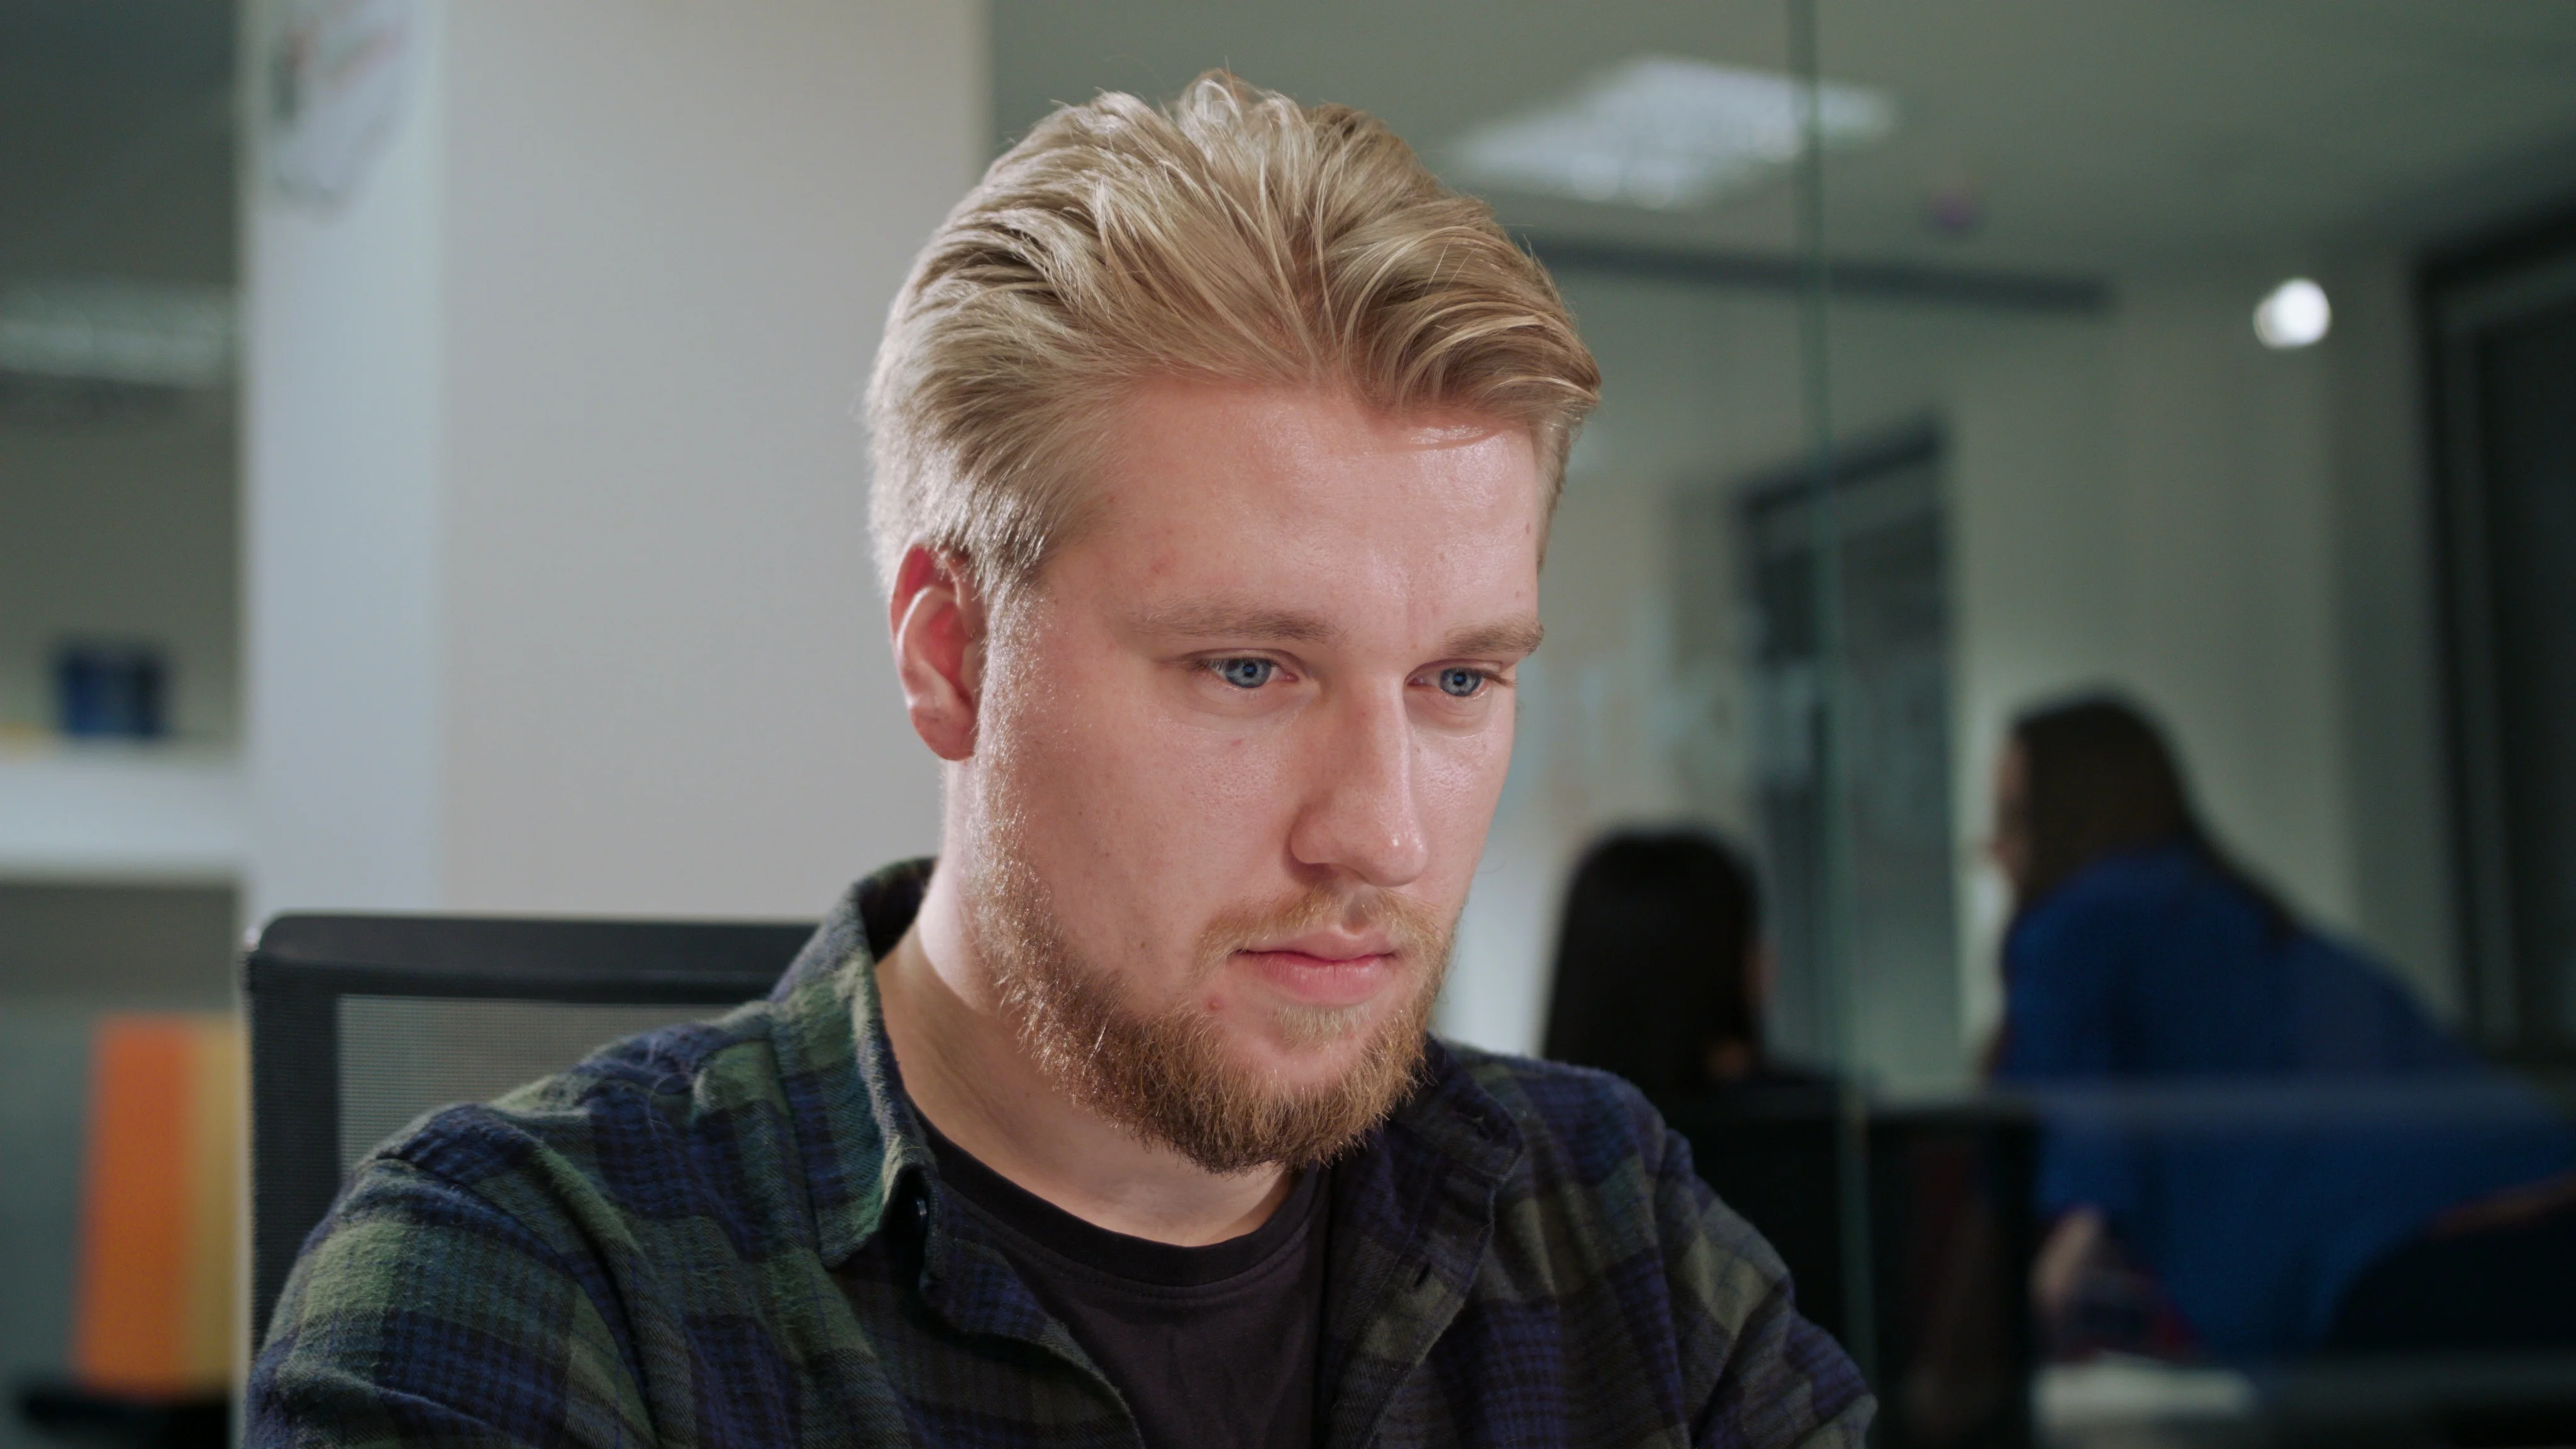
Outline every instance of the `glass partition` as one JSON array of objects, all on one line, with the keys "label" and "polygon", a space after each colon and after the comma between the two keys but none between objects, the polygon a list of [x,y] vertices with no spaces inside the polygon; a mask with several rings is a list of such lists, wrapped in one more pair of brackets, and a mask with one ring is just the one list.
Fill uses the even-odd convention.
[{"label": "glass partition", "polygon": [[[1848,1005],[1835,1067],[1863,1083],[1877,1123],[1945,1109],[1988,1125],[1972,1169],[1940,1182],[1872,1139],[1874,1362],[1887,1443],[2547,1444],[2575,1432],[2576,1145],[2561,1084],[2576,867],[2576,737],[2563,729],[2576,580],[2576,227],[2576,12],[2539,6],[2081,4],[2044,8],[1790,0],[1803,77],[1801,344],[1811,442],[1800,506],[1834,515],[1804,533],[1840,567],[1804,566],[1804,603],[1748,592],[1766,646],[1825,636],[1814,734],[1840,744],[1838,819],[1760,817],[1776,886],[1826,881],[1812,962]],[[1924,481],[1899,526],[1869,484],[1891,446]],[[1778,485],[1751,471],[1725,485],[1758,553]],[[1874,98],[1885,124],[1834,135],[1836,96]]]},{"label": "glass partition", "polygon": [[[1628,1075],[1794,1273],[1799,1307],[1845,1344],[1882,1395],[1877,1442],[1907,1449],[2576,1444],[2576,5],[2566,0],[1745,0],[1696,7],[1628,0],[989,0],[994,149],[1062,102],[1113,88],[1164,100],[1206,68],[1378,115],[1546,263],[1603,367],[1604,401],[1571,456],[1541,580],[1546,645],[1520,673],[1515,760],[1459,930],[1437,1030],[1480,1048],[1563,1057]],[[237,390],[227,356],[237,235],[231,6],[172,7],[149,24],[104,7],[0,5],[1,71],[17,81],[0,220],[0,788],[0,1122],[0,1283],[0,1371],[51,1371],[68,1318],[86,1035],[105,1011],[221,1006],[235,854],[146,811],[99,837],[82,801],[234,797]],[[1588,974],[1642,984],[1601,1020],[1563,988]],[[1610,917],[1654,932],[1589,929],[1586,881]]]},{"label": "glass partition", "polygon": [[[1542,586],[1549,641],[1523,681],[1517,763],[1461,933],[1441,1028],[1486,1046],[1546,1050],[1563,972],[1715,970],[1759,1010],[1694,1079],[1647,1082],[1716,1187],[1782,1247],[1808,1311],[1843,1336],[1884,1394],[1883,1444],[2509,1444],[2576,1440],[2576,1153],[2565,1070],[2576,1043],[2576,304],[2576,10],[2550,2],[1795,1],[1722,7],[1442,5],[1071,6],[996,5],[998,133],[1102,84],[1166,92],[1206,65],[1380,113],[1548,261],[1605,369],[1606,400],[1573,459]],[[1592,847],[1620,831],[1668,853],[1712,842],[1753,865],[1761,926],[1710,908],[1696,965],[1593,959],[1563,904]]]}]

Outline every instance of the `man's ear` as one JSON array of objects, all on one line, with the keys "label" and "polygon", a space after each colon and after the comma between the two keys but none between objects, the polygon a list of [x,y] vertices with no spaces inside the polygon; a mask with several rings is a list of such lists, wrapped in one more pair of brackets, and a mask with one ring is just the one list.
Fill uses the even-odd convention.
[{"label": "man's ear", "polygon": [[899,678],[915,733],[942,759],[954,762],[969,758],[975,749],[987,624],[987,613],[962,559],[915,544],[902,558],[889,604],[889,621]]}]

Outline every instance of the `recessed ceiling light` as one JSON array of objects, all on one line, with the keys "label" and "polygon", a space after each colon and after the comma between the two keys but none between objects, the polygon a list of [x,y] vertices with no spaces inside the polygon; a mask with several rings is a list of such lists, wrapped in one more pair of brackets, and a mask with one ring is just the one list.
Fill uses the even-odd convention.
[{"label": "recessed ceiling light", "polygon": [[2254,312],[2254,328],[2259,340],[2268,348],[2283,350],[2302,348],[2322,340],[2330,330],[2332,315],[2328,296],[2315,281],[2300,276],[2283,282],[2260,302]]},{"label": "recessed ceiling light", "polygon": [[[1597,76],[1567,97],[1476,127],[1451,147],[1460,179],[1477,184],[1660,209],[1704,206],[1797,160],[1805,152],[1804,82],[1785,74],[1668,56],[1644,56]],[[1894,131],[1897,107],[1884,92],[1826,81],[1815,87],[1818,127],[1827,148],[1876,143]]]}]

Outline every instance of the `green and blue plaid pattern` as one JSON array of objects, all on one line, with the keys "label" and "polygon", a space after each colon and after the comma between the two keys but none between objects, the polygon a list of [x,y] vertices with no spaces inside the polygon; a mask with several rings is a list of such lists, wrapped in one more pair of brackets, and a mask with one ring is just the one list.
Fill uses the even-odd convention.
[{"label": "green and blue plaid pattern", "polygon": [[[364,1161],[295,1267],[251,1376],[247,1441],[254,1445],[496,1444],[771,1449],[829,1445],[1138,1446],[1124,1401],[940,1182],[876,1018],[872,945],[893,941],[916,908],[927,865],[894,866],[855,887],[772,993],[716,1021],[638,1036],[490,1104],[434,1113]],[[1687,1150],[1634,1091],[1606,1074],[1433,1045],[1427,1085],[1335,1169],[1319,1437],[1333,1446],[1859,1446],[1873,1403],[1843,1352],[1797,1313],[1777,1256],[1694,1176]]]}]

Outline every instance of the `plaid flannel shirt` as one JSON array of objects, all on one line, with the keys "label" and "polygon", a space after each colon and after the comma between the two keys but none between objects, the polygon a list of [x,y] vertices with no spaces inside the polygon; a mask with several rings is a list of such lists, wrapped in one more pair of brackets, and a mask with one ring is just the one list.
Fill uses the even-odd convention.
[{"label": "plaid flannel shirt", "polygon": [[[938,1179],[876,1013],[873,962],[910,922],[927,865],[914,862],[862,881],[812,940],[772,995],[713,1022],[647,1033],[489,1104],[434,1113],[364,1160],[296,1266],[251,1374],[250,1445],[501,1444],[538,1446],[1139,1445],[1121,1397]],[[1859,1446],[1873,1403],[1843,1352],[1797,1313],[1778,1257],[1693,1174],[1687,1149],[1635,1092],[1612,1076],[1433,1044],[1425,1086],[1335,1168],[1318,1425],[1328,1445]]]}]

